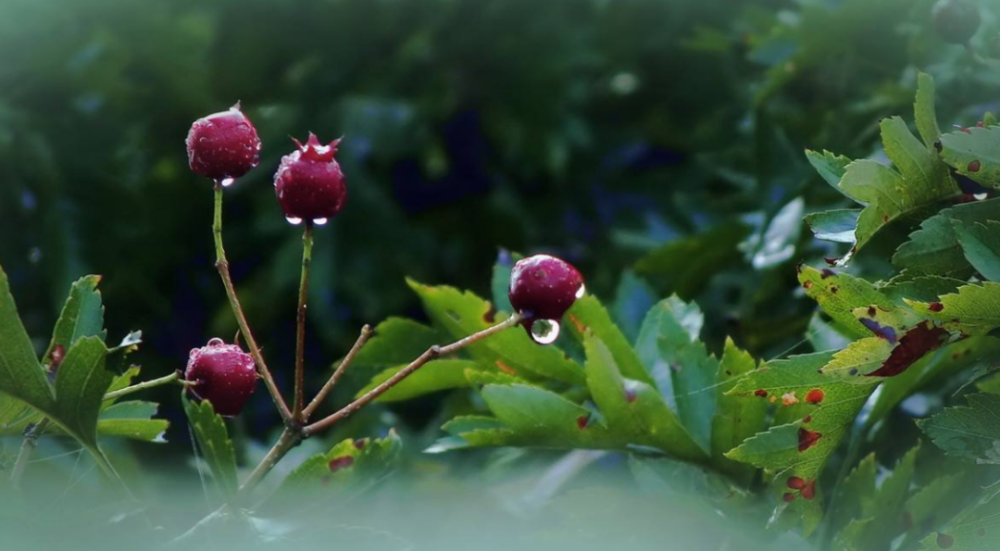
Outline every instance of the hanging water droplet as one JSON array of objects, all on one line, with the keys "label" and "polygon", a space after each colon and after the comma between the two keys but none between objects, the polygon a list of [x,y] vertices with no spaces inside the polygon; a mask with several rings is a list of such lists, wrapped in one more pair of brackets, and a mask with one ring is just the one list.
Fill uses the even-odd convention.
[{"label": "hanging water droplet", "polygon": [[585,285],[581,283],[581,284],[575,295],[576,298],[579,299],[583,297],[585,295],[586,291]]},{"label": "hanging water droplet", "polygon": [[985,193],[978,193],[973,195],[973,196],[976,201],[980,201],[984,200],[988,197],[988,193],[983,192]]},{"label": "hanging water droplet", "polygon": [[546,345],[551,344],[558,339],[560,332],[560,324],[555,320],[548,320],[541,319],[533,321],[530,330],[530,336],[535,343],[542,345]]},{"label": "hanging water droplet", "polygon": [[224,345],[224,341],[220,338],[213,338],[208,341],[207,345],[212,347],[216,347]]},{"label": "hanging water droplet", "polygon": [[219,181],[219,182],[222,187],[228,187],[232,185],[236,179],[232,178],[224,178]]},{"label": "hanging water droplet", "polygon": [[288,223],[294,226],[299,225],[303,222],[302,218],[287,216],[286,219]]},{"label": "hanging water droplet", "polygon": [[327,224],[329,220],[328,218],[316,218],[312,221],[314,225],[318,226],[322,226]]}]

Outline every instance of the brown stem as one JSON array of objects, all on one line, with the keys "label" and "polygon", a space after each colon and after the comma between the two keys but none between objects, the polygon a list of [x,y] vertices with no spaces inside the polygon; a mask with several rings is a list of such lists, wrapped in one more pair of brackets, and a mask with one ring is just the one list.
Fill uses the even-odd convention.
[{"label": "brown stem", "polygon": [[19,489],[27,464],[34,450],[37,446],[37,442],[42,433],[47,429],[50,422],[46,416],[31,427],[24,433],[24,437],[14,466],[10,475],[10,480],[12,485],[15,490]]},{"label": "brown stem", "polygon": [[303,236],[303,254],[298,298],[296,344],[295,371],[295,390],[292,416],[295,421],[299,423],[303,422],[304,390],[304,354],[305,328],[310,268],[313,242],[312,222],[306,221]]},{"label": "brown stem", "polygon": [[304,435],[308,437],[333,425],[352,414],[380,396],[430,361],[443,355],[447,355],[460,349],[513,326],[520,322],[520,317],[517,313],[505,321],[445,346],[433,346],[408,365],[384,382],[334,413],[319,421],[303,428]]},{"label": "brown stem", "polygon": [[252,491],[266,476],[283,457],[293,448],[300,443],[304,436],[301,431],[286,427],[277,441],[271,449],[250,475],[239,488],[238,495],[244,495]]},{"label": "brown stem", "polygon": [[373,333],[372,329],[369,325],[365,325],[362,329],[360,335],[355,343],[336,369],[328,381],[310,403],[303,411],[303,419],[307,421],[332,390],[361,349]]},{"label": "brown stem", "polygon": [[223,187],[217,182],[215,188],[215,208],[213,229],[217,261],[216,266],[221,278],[234,315],[256,365],[258,373],[263,380],[283,420],[287,424],[291,418],[291,413],[280,392],[268,368],[258,345],[250,329],[234,287],[229,270],[222,239],[222,205]]}]

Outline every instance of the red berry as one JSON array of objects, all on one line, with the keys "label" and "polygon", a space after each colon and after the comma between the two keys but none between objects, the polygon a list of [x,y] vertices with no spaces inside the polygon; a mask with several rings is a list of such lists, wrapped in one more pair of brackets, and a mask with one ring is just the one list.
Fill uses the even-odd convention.
[{"label": "red berry", "polygon": [[228,186],[234,179],[242,176],[258,165],[261,144],[255,128],[248,118],[241,112],[239,102],[229,110],[209,115],[194,122],[186,139],[187,150],[190,168],[194,172]]},{"label": "red berry", "polygon": [[341,211],[346,199],[347,191],[344,176],[339,164],[334,158],[340,140],[335,140],[326,145],[322,145],[315,134],[310,133],[308,141],[304,146],[298,141],[293,139],[299,149],[283,157],[274,178],[277,198],[286,217],[293,224],[298,224],[303,220],[321,225]]},{"label": "red berry", "polygon": [[973,3],[967,0],[939,0],[933,7],[932,14],[935,26],[940,36],[947,42],[955,44],[966,44],[976,34],[981,22],[981,17],[978,7]]},{"label": "red berry", "polygon": [[512,306],[524,318],[526,328],[535,320],[560,320],[572,304],[585,293],[584,281],[577,269],[563,260],[547,255],[536,255],[518,261],[512,269],[509,290],[509,298]]},{"label": "red berry", "polygon": [[244,352],[236,345],[226,345],[221,339],[213,338],[203,347],[191,351],[185,374],[185,380],[197,383],[189,388],[189,392],[197,398],[210,401],[216,412],[224,416],[234,416],[239,414],[254,391],[257,378],[254,361],[250,355]]}]

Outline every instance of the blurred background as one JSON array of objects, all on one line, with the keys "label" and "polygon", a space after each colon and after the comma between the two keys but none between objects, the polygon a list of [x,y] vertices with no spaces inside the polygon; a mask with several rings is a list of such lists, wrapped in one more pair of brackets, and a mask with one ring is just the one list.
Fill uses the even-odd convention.
[{"label": "blurred background", "polygon": [[[314,386],[351,344],[361,326],[393,316],[422,317],[404,278],[465,288],[488,297],[492,266],[503,251],[555,253],[576,264],[628,332],[634,332],[648,304],[673,292],[698,301],[706,312],[708,343],[716,348],[727,333],[758,358],[774,357],[801,343],[814,306],[793,296],[795,264],[838,252],[813,240],[800,217],[844,201],[805,162],[803,148],[828,149],[857,158],[872,154],[880,117],[909,114],[918,68],[937,78],[942,125],[971,124],[1000,98],[1000,75],[963,48],[942,43],[930,25],[930,0],[254,0],[204,2],[192,0],[0,0],[0,258],[29,331],[42,348],[73,280],[87,273],[101,273],[110,343],[139,328],[146,343],[130,360],[143,365],[146,379],[184,367],[189,349],[237,331],[213,264],[211,234],[212,184],[189,172],[183,141],[192,120],[240,102],[264,141],[260,165],[226,192],[226,245],[240,296],[282,388],[290,390],[301,231],[285,223],[270,181],[280,158],[311,130],[325,140],[344,136],[339,158],[348,177],[349,199],[343,214],[318,232],[310,301],[307,361]],[[398,426],[433,439],[444,398],[437,397],[370,414],[356,422]],[[191,453],[175,389],[161,391],[162,415],[174,421],[168,448],[137,445],[156,462]],[[262,389],[240,427],[253,437],[266,436],[278,420]],[[984,26],[973,44],[979,56],[998,56],[997,1],[982,1]],[[872,253],[853,268],[874,277],[889,272],[887,256]],[[373,375],[367,371],[342,388],[341,401]]]}]

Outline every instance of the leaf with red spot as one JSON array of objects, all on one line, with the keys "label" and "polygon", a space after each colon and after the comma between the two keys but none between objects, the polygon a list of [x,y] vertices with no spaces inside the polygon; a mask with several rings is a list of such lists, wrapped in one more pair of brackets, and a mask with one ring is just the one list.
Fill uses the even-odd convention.
[{"label": "leaf with red spot", "polygon": [[747,465],[741,465],[725,457],[725,453],[739,446],[743,441],[764,429],[768,403],[764,400],[751,400],[744,397],[727,395],[740,378],[756,369],[757,363],[748,353],[737,348],[731,339],[727,339],[723,356],[719,364],[717,378],[719,382],[716,390],[718,403],[712,419],[711,449],[713,461],[718,468],[735,476],[746,484],[755,471]]},{"label": "leaf with red spot", "polygon": [[584,342],[589,334],[599,338],[605,345],[612,355],[623,376],[653,385],[653,380],[630,343],[612,319],[609,313],[596,297],[591,294],[577,300],[563,318],[567,320],[567,328],[579,342]]},{"label": "leaf with red spot", "polygon": [[923,548],[929,550],[950,549],[956,551],[993,551],[1000,548],[1000,527],[997,523],[997,518],[1000,518],[1000,499],[996,498],[992,492],[987,491],[981,500],[961,512],[922,540]]},{"label": "leaf with red spot", "polygon": [[369,483],[393,467],[402,449],[401,441],[395,430],[390,430],[388,435],[383,438],[358,440],[348,439],[341,441],[325,453],[315,455],[305,460],[286,477],[279,489],[278,494],[279,499],[295,499],[319,493],[324,494],[334,489]]},{"label": "leaf with red spot", "polygon": [[871,549],[888,549],[892,541],[907,529],[902,521],[905,503],[910,494],[915,472],[915,464],[918,447],[905,454],[890,472],[877,483],[874,471],[874,456],[870,456],[863,461],[855,477],[844,481],[850,494],[841,491],[838,496],[847,503],[834,503],[835,511],[842,507],[847,508],[849,512],[839,518],[849,518],[848,523],[836,534],[837,548],[866,550]]},{"label": "leaf with red spot", "polygon": [[[1000,155],[996,152],[1000,151],[1000,127],[991,126],[983,128],[976,127],[963,131],[958,131],[945,134],[940,139],[942,145],[941,158],[958,173],[971,179],[982,186],[994,188],[1000,188]],[[978,162],[978,170],[971,170],[976,167]]]},{"label": "leaf with red spot", "polygon": [[936,321],[948,330],[967,335],[979,335],[988,333],[1000,326],[1000,283],[984,282],[980,284],[970,284],[961,287],[954,293],[944,295],[934,302],[921,302],[910,300],[905,301],[918,313],[928,319]]},{"label": "leaf with red spot", "polygon": [[[868,309],[873,306],[884,311],[890,311],[896,307],[889,298],[868,281],[843,273],[833,276],[827,276],[820,270],[806,266],[799,266],[798,279],[806,290],[806,294],[817,302],[821,309],[843,328],[849,337],[858,338],[870,336],[872,331],[859,321],[854,311],[860,308]],[[833,287],[838,290],[833,293]]]},{"label": "leaf with red spot", "polygon": [[967,397],[968,406],[962,406],[947,408],[931,417],[917,423],[920,427],[946,454],[967,459],[980,464],[1000,465],[1000,426],[997,422],[1000,417],[1000,396],[992,394],[972,394]]}]

